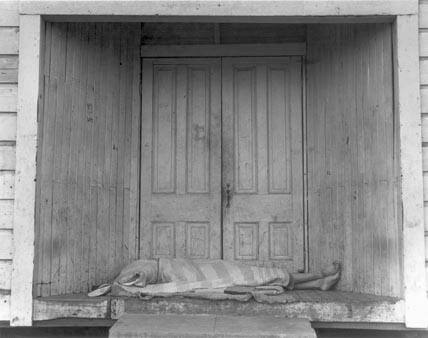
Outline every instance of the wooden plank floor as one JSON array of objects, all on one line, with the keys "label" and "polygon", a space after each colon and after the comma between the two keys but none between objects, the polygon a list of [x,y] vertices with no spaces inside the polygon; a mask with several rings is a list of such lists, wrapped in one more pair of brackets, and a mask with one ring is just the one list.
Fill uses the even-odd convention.
[{"label": "wooden plank floor", "polygon": [[254,301],[242,302],[230,300],[213,301],[201,299],[193,299],[181,297],[159,298],[154,298],[150,300],[141,300],[137,298],[121,297],[106,297],[90,298],[83,294],[35,298],[33,308],[33,320],[38,321],[60,318],[78,318],[117,319],[124,313],[163,314],[161,313],[182,314],[239,315],[267,315],[280,316],[286,318],[306,318],[312,321],[325,322],[362,322],[385,323],[400,323],[404,321],[404,301],[398,298],[386,297],[366,294],[336,291],[290,291],[285,294],[289,302],[280,304],[259,303]]}]

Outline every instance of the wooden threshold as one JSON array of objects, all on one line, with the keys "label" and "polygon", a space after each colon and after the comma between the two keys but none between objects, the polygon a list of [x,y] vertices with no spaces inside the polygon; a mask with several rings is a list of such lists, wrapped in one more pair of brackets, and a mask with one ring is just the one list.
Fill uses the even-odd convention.
[{"label": "wooden threshold", "polygon": [[150,300],[141,300],[137,298],[121,297],[108,297],[90,298],[85,295],[71,295],[35,298],[33,306],[33,321],[44,321],[62,318],[67,319],[81,319],[112,320],[117,319],[124,313],[166,314],[164,313],[178,314],[242,315],[254,316],[261,315],[280,316],[286,318],[306,318],[317,323],[326,322],[351,323],[363,322],[368,323],[404,323],[404,301],[398,298],[378,296],[358,293],[335,291],[289,291],[289,295],[294,298],[293,302],[282,304],[276,304],[258,303],[254,301],[240,302],[231,300],[213,301],[201,299],[193,299],[180,297],[160,298],[154,298]]}]

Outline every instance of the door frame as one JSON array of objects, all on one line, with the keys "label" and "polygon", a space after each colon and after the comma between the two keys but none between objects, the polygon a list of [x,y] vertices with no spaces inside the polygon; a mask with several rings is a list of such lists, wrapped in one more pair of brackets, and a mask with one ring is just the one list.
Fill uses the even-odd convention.
[{"label": "door frame", "polygon": [[[303,198],[302,202],[303,240],[303,272],[308,272],[309,266],[309,240],[308,217],[308,192],[307,143],[307,130],[306,91],[306,42],[299,43],[245,44],[217,44],[195,45],[142,45],[140,50],[141,64],[141,70],[143,65],[144,59],[163,58],[195,58],[250,57],[280,57],[301,56],[302,72],[301,76],[302,82],[302,168],[303,169],[302,176],[303,180],[302,184],[303,190],[302,194]],[[223,220],[221,220],[221,243],[223,246]],[[223,215],[223,201],[221,201],[222,210],[220,215]],[[141,237],[137,242],[141,243]],[[137,233],[140,234],[140,228]]]}]

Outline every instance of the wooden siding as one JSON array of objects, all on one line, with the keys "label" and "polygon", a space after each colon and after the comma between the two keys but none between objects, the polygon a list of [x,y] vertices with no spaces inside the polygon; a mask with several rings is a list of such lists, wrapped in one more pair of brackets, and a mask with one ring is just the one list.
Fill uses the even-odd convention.
[{"label": "wooden siding", "polygon": [[14,201],[12,200],[0,200],[0,229],[12,229],[13,225],[13,212],[14,204],[13,206]]},{"label": "wooden siding", "polygon": [[19,4],[18,0],[2,0],[0,3],[0,27],[18,27],[19,25],[19,15],[18,8]]},{"label": "wooden siding", "polygon": [[420,40],[420,74],[421,96],[421,114],[422,136],[422,153],[423,161],[424,189],[425,229],[426,257],[426,278],[427,290],[428,288],[428,0],[420,0],[419,13],[419,24],[420,32],[419,36]]},{"label": "wooden siding", "polygon": [[401,295],[401,277],[399,215],[397,196],[397,172],[394,145],[395,141],[393,107],[391,26],[386,24],[370,25],[322,25],[308,27],[307,104],[308,176],[309,262],[311,271],[331,263],[334,259],[342,261],[344,268],[339,289],[383,295]]},{"label": "wooden siding", "polygon": [[46,28],[44,110],[39,123],[39,136],[36,203],[36,248],[34,290],[37,296],[86,292],[94,286],[111,280],[123,265],[136,258],[138,210],[140,98],[139,89],[140,67],[139,50],[140,24],[83,24],[47,23]]},{"label": "wooden siding", "polygon": [[19,31],[18,24],[18,1],[1,1],[0,4],[0,244],[0,321],[5,320],[9,320],[10,306],[10,296],[12,264],[13,217],[15,156],[16,124],[17,98],[18,56]]}]

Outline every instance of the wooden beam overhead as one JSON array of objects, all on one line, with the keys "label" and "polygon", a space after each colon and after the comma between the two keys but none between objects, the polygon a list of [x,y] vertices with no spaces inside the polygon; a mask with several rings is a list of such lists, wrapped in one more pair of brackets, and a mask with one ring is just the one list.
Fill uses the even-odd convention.
[{"label": "wooden beam overhead", "polygon": [[141,48],[141,56],[144,57],[220,57],[243,56],[298,56],[305,55],[306,51],[306,43],[284,43],[282,44],[228,44],[206,45],[143,45]]},{"label": "wooden beam overhead", "polygon": [[179,1],[169,0],[160,1],[142,0],[108,0],[104,1],[32,0],[20,1],[20,14],[59,15],[88,15],[92,16],[107,15],[154,16],[158,17],[167,16],[203,16],[214,17],[218,16],[233,17],[246,16],[250,17],[261,16],[271,17],[304,16],[370,16],[409,15],[418,13],[418,0],[301,0],[266,1],[258,0],[250,1],[228,0],[208,0],[204,1],[192,0]]},{"label": "wooden beam overhead", "polygon": [[158,16],[154,15],[150,16],[144,15],[59,15],[48,14],[50,15],[43,15],[44,19],[49,22],[139,22],[175,22],[222,23],[249,23],[256,24],[260,23],[279,24],[314,24],[323,23],[327,24],[356,23],[392,23],[396,19],[394,15],[339,16],[248,16],[184,16],[172,15]]}]

